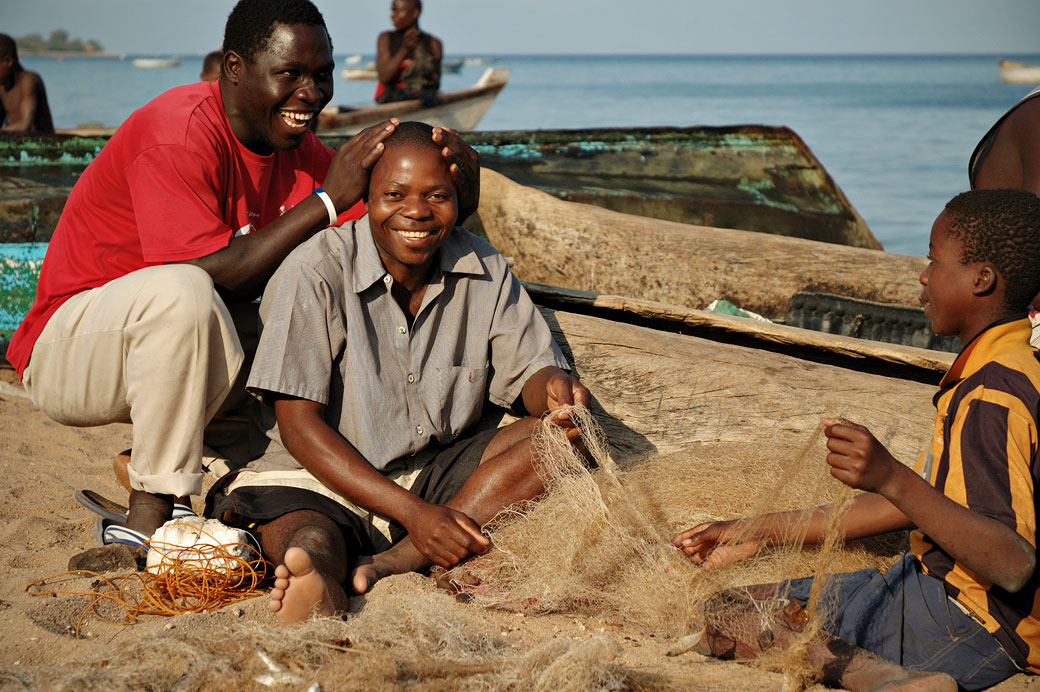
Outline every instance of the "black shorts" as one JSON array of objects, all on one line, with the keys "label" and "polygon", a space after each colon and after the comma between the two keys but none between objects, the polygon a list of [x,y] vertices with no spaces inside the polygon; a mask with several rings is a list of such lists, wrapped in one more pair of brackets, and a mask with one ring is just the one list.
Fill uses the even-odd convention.
[{"label": "black shorts", "polygon": [[[218,519],[230,526],[252,530],[258,526],[294,511],[309,510],[320,512],[339,525],[352,555],[369,555],[376,552],[364,519],[337,502],[320,494],[300,488],[263,486],[243,487],[226,494],[222,490],[236,478],[234,473],[222,477],[207,493],[204,516]],[[461,437],[449,445],[442,446],[435,456],[419,473],[410,490],[424,500],[432,504],[443,505],[455,496],[469,477],[477,468],[488,445],[499,430],[492,428]],[[393,520],[390,524],[390,538],[392,543],[397,543],[407,535],[405,528]]]}]

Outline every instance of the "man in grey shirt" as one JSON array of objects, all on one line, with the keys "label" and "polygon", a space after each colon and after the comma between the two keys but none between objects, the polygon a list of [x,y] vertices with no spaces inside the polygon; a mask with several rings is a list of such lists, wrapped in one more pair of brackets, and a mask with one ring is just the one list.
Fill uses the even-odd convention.
[{"label": "man in grey shirt", "polygon": [[[247,387],[271,406],[270,450],[242,471],[225,476],[209,494],[206,513],[231,523],[257,526],[266,556],[278,564],[271,604],[283,624],[346,610],[346,586],[361,594],[383,576],[440,565],[448,568],[489,546],[479,527],[507,505],[537,497],[545,490],[532,464],[530,437],[540,415],[563,406],[589,403],[589,391],[571,374],[544,321],[503,259],[490,245],[455,225],[459,209],[451,171],[427,124],[406,122],[394,130],[372,172],[365,217],[346,226],[327,229],[292,252],[270,281],[261,308],[262,334]],[[508,427],[474,432],[486,400],[528,414]]]}]

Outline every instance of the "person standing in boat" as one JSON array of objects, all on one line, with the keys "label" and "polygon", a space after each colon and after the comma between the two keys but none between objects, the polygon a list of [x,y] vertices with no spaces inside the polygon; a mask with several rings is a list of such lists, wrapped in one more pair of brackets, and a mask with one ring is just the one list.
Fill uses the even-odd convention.
[{"label": "person standing in boat", "polygon": [[[128,517],[96,530],[100,542],[140,546],[174,514],[174,504],[202,491],[203,454],[214,457],[208,470],[223,473],[227,463],[250,460],[249,396],[238,378],[255,351],[257,299],[270,276],[293,249],[329,225],[361,217],[371,170],[398,122],[390,120],[364,130],[335,151],[323,145],[307,127],[332,97],[335,61],[324,17],[309,0],[241,0],[230,13],[225,29],[222,74],[216,82],[199,82],[172,88],[133,112],[76,181],[47,250],[33,304],[6,351],[33,402],[50,417],[66,425],[89,426],[128,421],[133,427],[133,453],[117,456],[117,475],[124,470],[130,492]],[[451,131],[438,128],[432,135],[459,189],[460,218],[476,210],[478,156]]]},{"label": "person standing in boat", "polygon": [[424,106],[432,106],[437,102],[440,82],[443,47],[439,39],[419,29],[418,22],[422,9],[421,0],[393,0],[391,7],[391,19],[396,29],[381,33],[377,41],[376,64],[379,82],[374,98],[379,104],[407,100],[420,99]]},{"label": "person standing in boat", "polygon": [[0,124],[5,132],[53,133],[54,129],[45,89],[42,79],[37,73],[26,70],[20,64],[15,41],[8,34],[0,34]]}]

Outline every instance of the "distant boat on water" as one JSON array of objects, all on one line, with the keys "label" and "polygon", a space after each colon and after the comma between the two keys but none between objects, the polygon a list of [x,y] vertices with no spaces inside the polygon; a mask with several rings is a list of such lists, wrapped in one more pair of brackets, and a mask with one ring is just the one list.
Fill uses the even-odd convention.
[{"label": "distant boat on water", "polygon": [[1007,83],[1022,84],[1040,84],[1040,65],[1034,65],[1027,63],[1016,61],[1002,59],[998,63],[1002,80]]},{"label": "distant boat on water", "polygon": [[168,58],[150,57],[140,57],[132,59],[132,66],[140,68],[172,68],[180,65],[180,59],[175,57]]},{"label": "distant boat on water", "polygon": [[[368,80],[373,81],[378,80],[378,74],[375,62],[371,61],[361,67],[347,67],[342,70],[341,74],[344,79],[349,81],[358,80]],[[450,74],[459,73],[464,64],[464,60],[442,61],[441,68],[442,74]],[[348,58],[347,64],[357,64],[355,63],[350,63]]]},{"label": "distant boat on water", "polygon": [[439,93],[438,103],[427,108],[417,99],[361,107],[329,106],[319,114],[318,132],[322,135],[352,135],[369,126],[393,117],[403,120],[420,120],[435,126],[446,126],[462,132],[472,131],[507,82],[510,72],[509,68],[486,68],[485,72],[475,84],[455,91]]}]

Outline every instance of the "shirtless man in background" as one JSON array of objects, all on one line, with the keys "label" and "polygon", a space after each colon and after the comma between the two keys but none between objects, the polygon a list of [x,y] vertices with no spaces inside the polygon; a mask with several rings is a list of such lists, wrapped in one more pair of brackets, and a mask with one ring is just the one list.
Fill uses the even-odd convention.
[{"label": "shirtless man in background", "polygon": [[19,62],[15,41],[8,34],[0,34],[0,103],[0,124],[4,132],[21,132],[54,133],[54,127],[43,82],[38,74],[24,69]]}]

